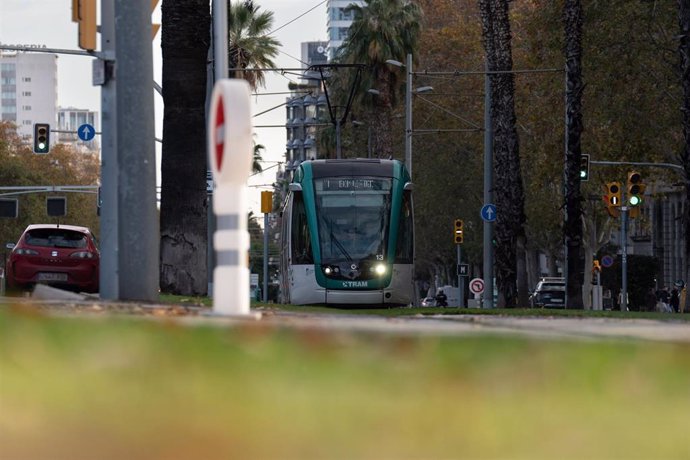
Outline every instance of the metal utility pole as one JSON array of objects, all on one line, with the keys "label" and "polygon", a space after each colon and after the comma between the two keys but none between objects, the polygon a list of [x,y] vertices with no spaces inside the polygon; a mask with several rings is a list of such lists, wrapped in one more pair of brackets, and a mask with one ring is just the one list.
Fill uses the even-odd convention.
[{"label": "metal utility pole", "polygon": [[115,0],[114,9],[116,70],[118,89],[116,97],[118,169],[118,199],[117,206],[118,218],[119,299],[153,301],[158,300],[159,277],[159,227],[156,203],[156,173],[153,93],[151,89],[153,78],[151,35],[151,3]]},{"label": "metal utility pole", "polygon": [[[628,282],[627,275],[627,227],[629,206],[623,205],[621,208],[621,242],[622,246],[621,257],[622,275],[621,291],[620,312],[627,311],[628,304],[627,299],[627,286]],[[626,202],[625,194],[623,194],[623,203]]]},{"label": "metal utility pole", "polygon": [[[485,205],[493,202],[493,132],[491,112],[491,84],[488,64],[487,62],[485,77],[484,128],[484,185],[483,196]],[[483,226],[483,268],[485,293],[483,300],[483,308],[489,309],[494,307],[493,301],[494,271],[493,225],[493,222],[484,219]]]},{"label": "metal utility pole", "polygon": [[405,116],[405,164],[409,174],[412,179],[412,131],[413,127],[412,118],[412,78],[413,74],[412,69],[412,54],[408,53],[406,57],[406,88],[405,107],[406,111]]},{"label": "metal utility pole", "polygon": [[[217,81],[227,78],[229,66],[228,61],[227,21],[227,0],[213,0],[212,11],[212,20],[213,34],[212,38],[213,60],[213,78],[207,92],[207,110],[210,103],[211,92],[213,88],[213,84]],[[210,297],[213,292],[213,274],[215,266],[215,249],[213,240],[213,236],[215,232],[216,220],[213,210],[213,190],[208,194],[207,209],[207,292]],[[207,179],[213,179],[210,165],[207,157]]]},{"label": "metal utility pole", "polygon": [[103,202],[100,219],[101,254],[100,263],[100,299],[113,300],[119,299],[119,273],[118,266],[119,262],[118,219],[118,167],[117,132],[116,78],[113,71],[115,63],[115,21],[114,6],[115,0],[101,0],[101,44],[103,59],[96,64],[103,66],[105,78],[101,87],[101,194]]}]

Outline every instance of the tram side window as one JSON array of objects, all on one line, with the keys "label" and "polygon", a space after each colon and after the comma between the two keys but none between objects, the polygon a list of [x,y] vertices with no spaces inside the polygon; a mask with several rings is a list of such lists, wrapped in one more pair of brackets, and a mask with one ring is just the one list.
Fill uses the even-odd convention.
[{"label": "tram side window", "polygon": [[306,210],[304,204],[303,198],[301,193],[295,193],[293,198],[292,217],[292,229],[291,240],[293,264],[308,264],[313,263],[313,257],[309,227],[308,228]]},{"label": "tram side window", "polygon": [[403,195],[402,209],[401,209],[397,241],[396,254],[396,263],[413,263],[413,224],[412,201],[411,191],[405,191]]}]

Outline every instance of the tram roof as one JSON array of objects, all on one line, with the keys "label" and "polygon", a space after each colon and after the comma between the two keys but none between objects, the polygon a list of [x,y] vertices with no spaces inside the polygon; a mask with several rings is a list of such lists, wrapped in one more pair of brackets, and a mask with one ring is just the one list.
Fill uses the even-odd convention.
[{"label": "tram roof", "polygon": [[400,170],[396,173],[396,165],[403,166],[398,160],[376,159],[321,159],[317,160],[309,160],[302,163],[301,167],[311,167],[312,178],[340,176],[342,175],[353,176],[371,176],[394,177],[401,172]]}]

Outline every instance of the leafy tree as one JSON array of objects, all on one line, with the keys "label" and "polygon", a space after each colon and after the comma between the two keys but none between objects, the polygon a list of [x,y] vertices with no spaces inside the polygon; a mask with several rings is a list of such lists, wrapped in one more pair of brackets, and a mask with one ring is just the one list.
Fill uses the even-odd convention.
[{"label": "leafy tree", "polygon": [[[100,173],[98,155],[79,152],[70,146],[62,144],[52,145],[50,153],[38,155],[33,153],[30,147],[17,136],[16,128],[11,122],[0,122],[0,185],[5,186],[70,186],[97,185]],[[3,254],[7,255],[4,247],[5,243],[16,242],[27,225],[39,223],[57,223],[77,225],[89,227],[95,235],[99,235],[99,219],[96,212],[96,194],[92,191],[82,193],[66,192],[34,193],[4,196],[4,198],[18,198],[18,219],[0,218],[0,242]],[[65,196],[67,200],[67,215],[63,217],[48,217],[46,213],[46,200],[47,196]]]},{"label": "leafy tree", "polygon": [[[500,306],[513,307],[527,302],[526,277],[520,292],[522,298],[518,299],[518,261],[524,261],[525,235],[524,193],[520,168],[519,141],[516,128],[514,76],[510,73],[494,74],[490,77],[492,98],[491,111],[494,135],[495,200],[498,212],[495,228],[496,245],[495,254],[495,267]],[[480,0],[479,5],[482,24],[482,33],[489,71],[511,71],[513,67],[508,0]]]},{"label": "leafy tree", "polygon": [[[391,120],[392,107],[396,104],[401,85],[400,70],[385,62],[392,59],[405,62],[407,53],[415,53],[417,49],[422,12],[417,4],[408,0],[365,0],[365,4],[361,6],[353,4],[348,7],[355,15],[349,33],[340,50],[338,60],[343,63],[352,64],[366,64],[369,71],[364,73],[357,95],[365,105],[373,106],[370,116],[373,149],[378,156],[387,158],[393,155]],[[375,89],[379,94],[374,97],[367,93],[366,89]]]},{"label": "leafy tree", "polygon": [[264,71],[256,69],[276,67],[272,59],[278,54],[278,48],[281,44],[276,39],[269,36],[273,22],[273,12],[267,11],[259,12],[260,7],[251,0],[245,0],[241,2],[228,2],[228,61],[231,69],[255,69],[250,71],[233,70],[228,73],[231,78],[240,78],[245,79],[253,90],[265,85]]},{"label": "leafy tree", "polygon": [[205,111],[207,76],[207,60],[210,32],[209,0],[162,0],[162,16],[163,98],[165,103],[163,129],[164,139],[161,168],[162,180],[160,214],[161,244],[160,282],[162,291],[185,295],[204,295],[207,291],[207,261],[206,128]]}]

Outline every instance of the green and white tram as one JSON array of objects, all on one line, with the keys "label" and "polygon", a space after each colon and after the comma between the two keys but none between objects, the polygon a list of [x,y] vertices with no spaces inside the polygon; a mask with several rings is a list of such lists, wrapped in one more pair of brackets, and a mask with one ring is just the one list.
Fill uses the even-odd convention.
[{"label": "green and white tram", "polygon": [[408,172],[402,163],[396,160],[364,159],[345,160],[314,160],[302,162],[295,172],[282,212],[280,286],[281,301],[285,303],[365,306],[408,305],[414,301],[414,228],[412,186]]}]

